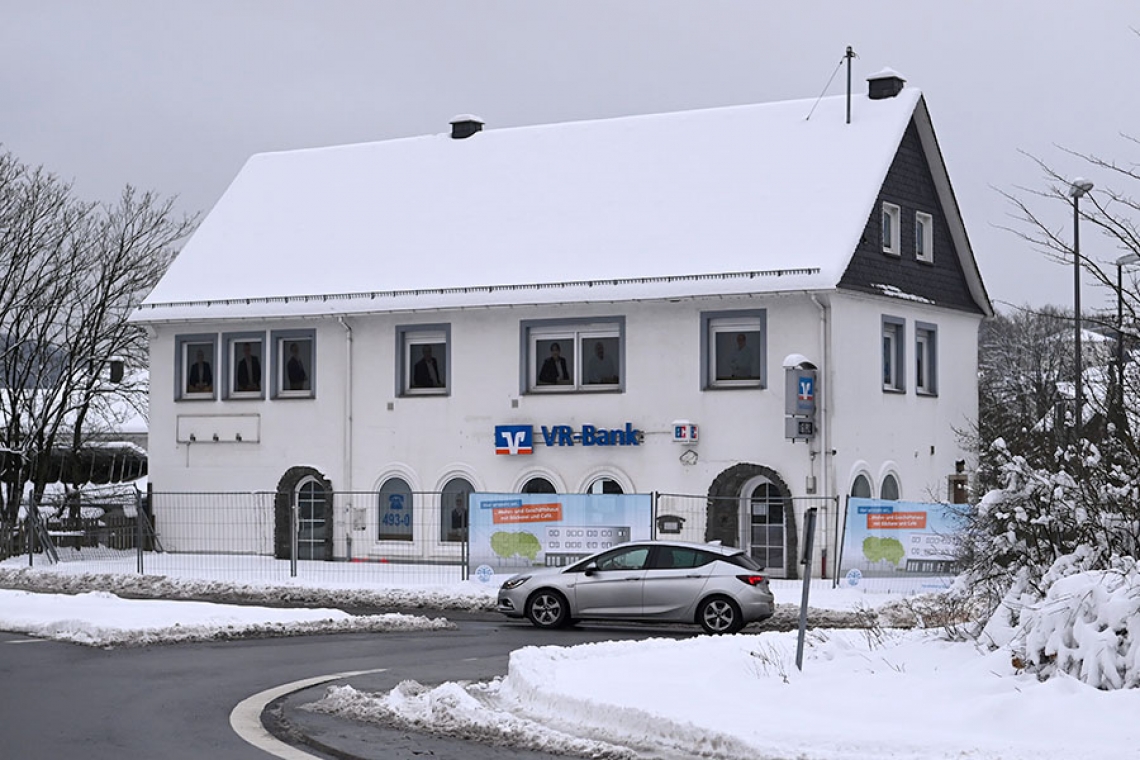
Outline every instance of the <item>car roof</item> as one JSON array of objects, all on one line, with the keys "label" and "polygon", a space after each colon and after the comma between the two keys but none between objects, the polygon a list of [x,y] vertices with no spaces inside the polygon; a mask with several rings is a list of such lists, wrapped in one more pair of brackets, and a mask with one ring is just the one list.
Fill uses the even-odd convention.
[{"label": "car roof", "polygon": [[642,545],[647,546],[663,546],[687,548],[706,551],[724,556],[729,556],[743,553],[743,550],[738,547],[725,546],[719,543],[699,543],[693,542],[655,539],[657,540],[644,540],[632,541],[617,545],[612,548]]}]

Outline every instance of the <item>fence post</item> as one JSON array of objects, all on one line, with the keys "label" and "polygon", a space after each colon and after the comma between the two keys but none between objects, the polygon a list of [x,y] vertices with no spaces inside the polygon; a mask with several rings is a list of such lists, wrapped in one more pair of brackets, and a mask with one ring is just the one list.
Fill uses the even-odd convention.
[{"label": "fence post", "polygon": [[299,547],[299,513],[298,494],[294,492],[290,497],[290,578],[296,578],[298,573],[298,560],[297,556]]},{"label": "fence post", "polygon": [[136,543],[137,571],[140,575],[144,574],[144,553],[143,549],[145,531],[144,533],[143,522],[145,518],[143,511],[142,495],[136,486],[135,490],[136,508],[135,520],[136,518]]}]

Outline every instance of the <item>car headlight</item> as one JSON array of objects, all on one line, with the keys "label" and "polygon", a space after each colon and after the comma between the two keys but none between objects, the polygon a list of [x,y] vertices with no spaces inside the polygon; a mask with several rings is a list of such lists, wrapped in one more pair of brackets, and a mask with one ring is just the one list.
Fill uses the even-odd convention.
[{"label": "car headlight", "polygon": [[501,587],[504,590],[512,590],[522,585],[530,580],[530,576],[525,575],[521,576],[517,576],[510,578],[503,583]]}]

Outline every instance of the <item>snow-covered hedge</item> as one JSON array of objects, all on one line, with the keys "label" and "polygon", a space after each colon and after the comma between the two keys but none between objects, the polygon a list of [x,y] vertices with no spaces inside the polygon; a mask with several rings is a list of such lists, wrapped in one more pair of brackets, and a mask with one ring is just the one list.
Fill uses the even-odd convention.
[{"label": "snow-covered hedge", "polygon": [[1043,599],[1023,572],[984,629],[983,636],[992,646],[1010,648],[1016,665],[1045,679],[1059,674],[1068,675],[1098,689],[1140,688],[1140,567],[1132,557],[1112,557],[1109,569],[1088,569],[1101,561],[1090,550],[1082,549],[1055,562],[1040,580],[1046,590]]}]

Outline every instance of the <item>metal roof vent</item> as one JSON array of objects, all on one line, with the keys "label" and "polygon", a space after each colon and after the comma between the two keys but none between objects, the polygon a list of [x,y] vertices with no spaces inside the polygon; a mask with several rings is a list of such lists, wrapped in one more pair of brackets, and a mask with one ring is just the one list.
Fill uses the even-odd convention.
[{"label": "metal roof vent", "polygon": [[871,100],[891,98],[897,96],[903,89],[906,81],[901,75],[890,69],[885,69],[868,78],[868,95]]},{"label": "metal roof vent", "polygon": [[459,115],[454,117],[450,120],[451,130],[451,137],[454,139],[465,139],[478,132],[482,131],[485,122],[479,117],[472,115]]}]

